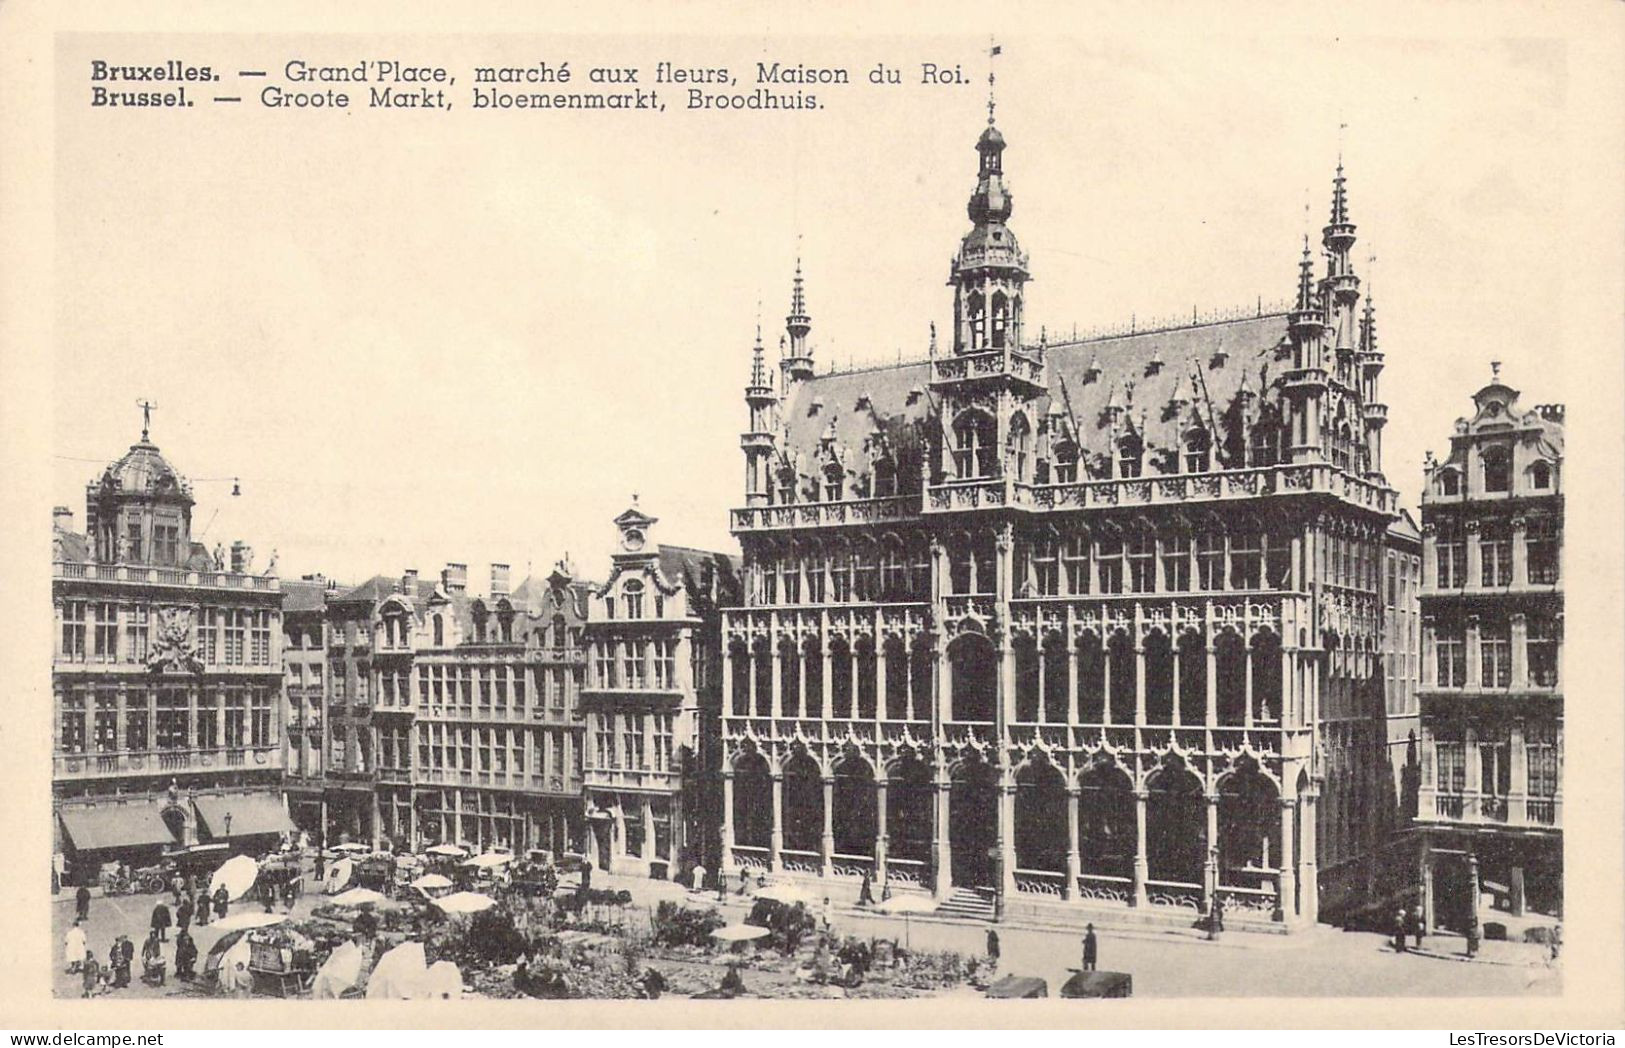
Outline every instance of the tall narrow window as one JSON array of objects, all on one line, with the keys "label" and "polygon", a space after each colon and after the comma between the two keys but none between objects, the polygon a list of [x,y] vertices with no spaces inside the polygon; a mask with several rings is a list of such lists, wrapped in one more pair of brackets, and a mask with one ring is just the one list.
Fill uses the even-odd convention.
[{"label": "tall narrow window", "polygon": [[643,615],[643,607],[644,589],[642,581],[631,579],[624,583],[622,589],[626,619],[641,619]]},{"label": "tall narrow window", "polygon": [[829,502],[838,502],[843,499],[844,475],[840,467],[833,464],[825,470],[824,483],[824,501]]},{"label": "tall narrow window", "polygon": [[1479,545],[1481,557],[1481,584],[1487,587],[1504,587],[1510,585],[1512,578],[1512,545],[1510,533],[1503,523],[1496,521],[1486,521],[1480,530]]},{"label": "tall narrow window", "polygon": [[959,479],[987,478],[996,475],[995,458],[997,451],[994,438],[994,426],[992,418],[982,412],[973,410],[961,414],[954,424],[955,442],[954,460],[956,473]]},{"label": "tall narrow window", "polygon": [[1441,589],[1450,588],[1460,588],[1466,585],[1466,546],[1460,533],[1452,529],[1441,528],[1438,533],[1435,550],[1436,556],[1437,584]]},{"label": "tall narrow window", "polygon": [[1458,634],[1450,634],[1439,632],[1435,642],[1437,662],[1437,685],[1442,688],[1459,688],[1465,686],[1465,676],[1466,659],[1464,639]]},{"label": "tall narrow window", "polygon": [[1185,467],[1187,472],[1196,473],[1209,471],[1211,464],[1211,439],[1207,429],[1200,427],[1196,427],[1187,432],[1185,440]]},{"label": "tall narrow window", "polygon": [[1047,597],[1059,595],[1058,548],[1055,535],[1048,533],[1042,533],[1033,540],[1030,557],[1030,577],[1034,595]]},{"label": "tall narrow window", "polygon": [[1510,642],[1507,624],[1503,622],[1485,622],[1480,629],[1480,653],[1481,663],[1480,686],[1487,688],[1505,688],[1510,686],[1511,677],[1510,654]]},{"label": "tall narrow window", "polygon": [[1055,449],[1054,475],[1056,483],[1068,484],[1075,483],[1078,478],[1078,449],[1075,443],[1067,441],[1057,445]]},{"label": "tall narrow window", "polygon": [[1527,523],[1526,542],[1528,582],[1544,586],[1554,584],[1559,580],[1559,539],[1557,527],[1550,516],[1531,517]]},{"label": "tall narrow window", "polygon": [[1090,566],[1091,538],[1087,532],[1076,531],[1067,535],[1063,547],[1063,558],[1067,581],[1067,592],[1071,595],[1087,594],[1091,591]]},{"label": "tall narrow window", "polygon": [[1136,528],[1129,537],[1128,552],[1131,591],[1135,593],[1150,593],[1155,591],[1155,564],[1156,544],[1154,534],[1147,528]]},{"label": "tall narrow window", "polygon": [[1118,594],[1123,592],[1124,568],[1123,558],[1124,546],[1121,536],[1113,532],[1107,531],[1098,539],[1098,557],[1099,589],[1102,594]]},{"label": "tall narrow window", "polygon": [[1558,683],[1558,639],[1556,622],[1544,616],[1535,615],[1528,617],[1526,646],[1529,682],[1536,687],[1555,687]]},{"label": "tall narrow window", "polygon": [[1218,591],[1224,589],[1225,545],[1225,538],[1223,534],[1212,530],[1205,530],[1197,537],[1197,555],[1198,589],[1204,591]]},{"label": "tall narrow window", "polygon": [[1232,589],[1256,589],[1260,587],[1262,571],[1261,533],[1249,527],[1243,527],[1231,534],[1231,577]]},{"label": "tall narrow window", "polygon": [[1131,435],[1123,439],[1119,445],[1119,476],[1123,478],[1136,478],[1141,475],[1143,447],[1139,438]]},{"label": "tall narrow window", "polygon": [[1191,571],[1191,538],[1189,533],[1180,528],[1163,533],[1162,542],[1163,577],[1166,590],[1173,592],[1186,592],[1190,589]]},{"label": "tall narrow window", "polygon": [[1485,493],[1504,493],[1510,491],[1510,451],[1504,446],[1493,446],[1483,450],[1481,456]]},{"label": "tall narrow window", "polygon": [[[62,633],[61,656],[65,661],[84,661],[86,653],[86,602],[82,600],[63,600],[62,605]],[[140,657],[136,654],[132,640],[131,658],[134,660],[144,656],[144,641]]]}]

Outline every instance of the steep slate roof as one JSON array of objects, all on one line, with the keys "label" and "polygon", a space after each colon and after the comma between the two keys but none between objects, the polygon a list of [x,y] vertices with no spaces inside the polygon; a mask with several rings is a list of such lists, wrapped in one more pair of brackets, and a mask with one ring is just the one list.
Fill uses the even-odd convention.
[{"label": "steep slate roof", "polygon": [[717,601],[727,603],[739,598],[736,559],[723,554],[684,547],[661,544],[658,548],[659,568],[666,580],[683,583],[690,593],[707,597],[711,596],[704,584],[706,565],[710,566],[717,591]]},{"label": "steep slate roof", "polygon": [[[1075,418],[1080,455],[1113,454],[1109,407],[1120,405],[1148,450],[1182,447],[1184,433],[1196,419],[1224,418],[1245,389],[1267,404],[1277,401],[1270,385],[1291,361],[1276,356],[1287,335],[1286,314],[1270,313],[1244,319],[1195,324],[1187,327],[1050,344],[1042,351],[1048,394],[1038,397],[1030,422],[1036,434],[1051,415],[1069,432]],[[864,443],[876,431],[886,434],[900,462],[920,452],[919,423],[931,418],[933,398],[926,392],[930,377],[930,361],[916,361],[895,366],[814,376],[797,387],[783,413],[784,451],[801,473],[813,473],[822,440],[832,433],[837,451],[846,451],[848,468],[867,473]],[[1186,403],[1177,413],[1169,408],[1176,391]],[[1039,355],[1037,346],[1023,349],[1024,354]],[[1213,426],[1216,444],[1223,432]]]},{"label": "steep slate roof", "polygon": [[60,562],[87,562],[90,560],[86,535],[58,528],[53,528],[53,560]]},{"label": "steep slate roof", "polygon": [[326,588],[324,583],[312,582],[301,580],[284,580],[280,583],[283,594],[283,602],[282,606],[284,613],[310,612],[324,610],[326,602]]}]

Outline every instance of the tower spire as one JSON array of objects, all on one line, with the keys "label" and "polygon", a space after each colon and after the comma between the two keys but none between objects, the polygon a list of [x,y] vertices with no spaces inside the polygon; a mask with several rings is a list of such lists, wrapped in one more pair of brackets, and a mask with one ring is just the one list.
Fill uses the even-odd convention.
[{"label": "tower spire", "polygon": [[789,347],[781,362],[784,378],[783,388],[787,393],[795,383],[813,377],[814,367],[811,351],[806,341],[812,324],[806,306],[801,261],[798,253],[793,279],[790,311],[785,319],[785,331],[789,340]]}]

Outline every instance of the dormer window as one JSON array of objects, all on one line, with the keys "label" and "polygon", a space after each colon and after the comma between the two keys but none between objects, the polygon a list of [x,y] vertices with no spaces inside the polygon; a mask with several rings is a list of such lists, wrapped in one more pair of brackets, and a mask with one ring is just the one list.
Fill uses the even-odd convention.
[{"label": "dormer window", "polygon": [[1138,478],[1141,474],[1143,447],[1138,437],[1130,435],[1124,438],[1119,444],[1119,478]]},{"label": "dormer window", "polygon": [[1549,490],[1552,485],[1552,470],[1549,464],[1545,462],[1537,462],[1531,468],[1529,472],[1531,487],[1536,490]]},{"label": "dormer window", "polygon": [[795,503],[796,481],[795,473],[789,469],[780,472],[778,492],[779,496],[778,501],[780,505],[787,505]]},{"label": "dormer window", "polygon": [[1077,482],[1078,449],[1074,443],[1068,442],[1057,445],[1055,452],[1055,480],[1058,483],[1068,484]]},{"label": "dormer window", "polygon": [[635,579],[626,581],[623,586],[623,599],[626,619],[641,619],[643,615],[644,588],[643,583]]},{"label": "dormer window", "polygon": [[1198,473],[1209,471],[1211,456],[1210,436],[1204,428],[1196,427],[1187,432],[1185,442],[1185,467],[1187,472]]},{"label": "dormer window", "polygon": [[896,495],[896,470],[889,456],[881,456],[875,460],[873,474],[873,497],[890,497]]},{"label": "dormer window", "polygon": [[839,466],[832,465],[826,469],[824,487],[824,500],[828,502],[838,502],[842,500],[843,494],[843,473]]},{"label": "dormer window", "polygon": [[1441,495],[1454,497],[1460,494],[1460,476],[1453,470],[1443,470],[1440,475],[1437,484],[1438,490]]}]

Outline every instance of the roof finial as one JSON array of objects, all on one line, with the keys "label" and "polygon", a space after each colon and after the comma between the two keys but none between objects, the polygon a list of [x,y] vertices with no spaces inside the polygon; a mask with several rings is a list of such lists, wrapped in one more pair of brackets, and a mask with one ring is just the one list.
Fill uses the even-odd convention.
[{"label": "roof finial", "polygon": [[988,77],[989,91],[987,107],[988,111],[988,125],[993,127],[996,104],[994,89],[995,83],[995,76],[993,59],[1001,54],[1002,48],[994,42],[994,38],[990,36],[989,63],[989,73]]},{"label": "roof finial", "polygon": [[1499,373],[1501,366],[1501,361],[1497,360],[1491,360],[1492,372],[1492,381],[1499,382]]},{"label": "roof finial", "polygon": [[145,443],[149,441],[150,417],[150,412],[157,406],[148,400],[143,399],[136,402],[143,412],[143,426],[141,436],[141,442]]}]

